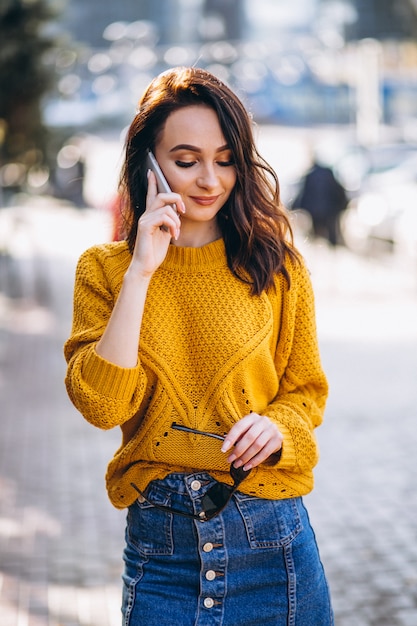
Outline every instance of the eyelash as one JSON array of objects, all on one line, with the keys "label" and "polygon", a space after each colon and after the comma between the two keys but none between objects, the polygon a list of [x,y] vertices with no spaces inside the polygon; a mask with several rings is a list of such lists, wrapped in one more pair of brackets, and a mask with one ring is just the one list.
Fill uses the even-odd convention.
[{"label": "eyelash", "polygon": [[[174,161],[178,167],[184,168],[188,168],[192,167],[195,163],[195,161],[191,162]],[[220,161],[216,163],[221,167],[226,167],[233,166],[235,161],[231,160],[229,161],[222,162]]]}]

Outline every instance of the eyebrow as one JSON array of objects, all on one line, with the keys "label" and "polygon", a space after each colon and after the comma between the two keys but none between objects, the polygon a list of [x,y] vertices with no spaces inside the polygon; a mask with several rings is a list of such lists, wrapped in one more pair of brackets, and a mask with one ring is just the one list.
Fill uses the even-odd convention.
[{"label": "eyebrow", "polygon": [[[179,144],[175,146],[169,151],[171,153],[180,150],[186,150],[194,152],[201,153],[202,150],[199,147],[188,144]],[[229,146],[226,144],[217,149],[216,152],[218,153],[223,152],[227,150],[230,150]]]}]

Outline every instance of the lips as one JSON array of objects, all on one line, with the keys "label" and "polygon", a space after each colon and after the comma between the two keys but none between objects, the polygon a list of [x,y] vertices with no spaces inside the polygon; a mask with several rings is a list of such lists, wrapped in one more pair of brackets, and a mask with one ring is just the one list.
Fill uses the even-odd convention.
[{"label": "lips", "polygon": [[210,197],[206,196],[198,197],[192,196],[191,198],[195,203],[200,205],[203,206],[210,206],[215,203],[216,203],[219,197],[218,195],[216,196],[212,196]]}]

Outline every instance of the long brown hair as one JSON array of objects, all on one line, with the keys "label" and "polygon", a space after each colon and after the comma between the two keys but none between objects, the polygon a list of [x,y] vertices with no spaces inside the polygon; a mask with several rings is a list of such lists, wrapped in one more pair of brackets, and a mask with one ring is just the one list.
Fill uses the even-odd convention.
[{"label": "long brown hair", "polygon": [[218,215],[218,221],[225,243],[228,265],[233,274],[241,280],[252,283],[252,293],[258,295],[273,285],[275,275],[282,272],[289,284],[289,276],[285,266],[286,257],[296,260],[297,253],[293,246],[292,232],[287,213],[280,200],[279,185],[277,175],[268,163],[258,153],[253,136],[251,119],[243,104],[230,88],[208,71],[198,68],[173,68],[161,74],[152,81],[141,99],[137,113],[127,133],[125,162],[121,174],[121,190],[127,209],[127,241],[132,252],[135,244],[138,220],[145,210],[147,189],[145,157],[148,147],[152,151],[169,115],[177,109],[191,105],[202,104],[210,106],[217,114],[222,131],[233,156],[237,177],[235,186],[228,200]]}]

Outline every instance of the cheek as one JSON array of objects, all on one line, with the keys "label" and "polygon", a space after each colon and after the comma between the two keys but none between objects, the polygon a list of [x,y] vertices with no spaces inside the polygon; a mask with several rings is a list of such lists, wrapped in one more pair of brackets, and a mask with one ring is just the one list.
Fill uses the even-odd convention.
[{"label": "cheek", "polygon": [[166,176],[167,180],[173,192],[183,194],[187,189],[192,182],[192,176],[185,170],[180,170],[176,169],[175,171],[168,171],[167,169]]},{"label": "cheek", "polygon": [[236,174],[234,170],[232,170],[224,179],[224,184],[225,186],[229,191],[230,194],[236,183],[237,178]]}]

